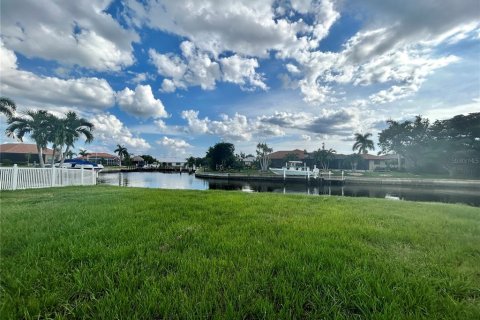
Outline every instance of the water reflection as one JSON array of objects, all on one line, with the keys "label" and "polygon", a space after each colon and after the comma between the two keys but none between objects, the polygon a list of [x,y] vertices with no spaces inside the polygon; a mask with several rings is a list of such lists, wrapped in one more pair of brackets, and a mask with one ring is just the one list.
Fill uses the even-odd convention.
[{"label": "water reflection", "polygon": [[174,189],[187,189],[204,190],[208,189],[208,182],[204,180],[198,179],[193,175],[176,173],[144,172],[133,172],[123,173],[100,173],[98,180],[100,184],[106,184],[127,187],[140,187],[151,188]]},{"label": "water reflection", "polygon": [[194,175],[174,173],[144,172],[130,172],[128,173],[103,173],[99,175],[99,183],[129,187],[141,187],[154,188],[208,190],[208,189],[231,190],[237,190],[245,192],[268,192],[288,194],[294,193],[314,195],[329,195],[355,197],[383,198],[394,200],[429,201],[455,203],[463,203],[475,206],[480,206],[480,197],[477,190],[447,189],[437,189],[421,187],[381,186],[368,185],[356,186],[310,185],[302,183],[295,183],[285,184],[281,182],[261,182],[217,180],[208,180],[196,178]]}]

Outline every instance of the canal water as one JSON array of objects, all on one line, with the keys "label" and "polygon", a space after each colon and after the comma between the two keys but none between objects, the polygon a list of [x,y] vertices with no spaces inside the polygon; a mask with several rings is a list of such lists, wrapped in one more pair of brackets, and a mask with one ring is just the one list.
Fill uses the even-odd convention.
[{"label": "canal water", "polygon": [[268,182],[256,181],[232,181],[212,179],[201,179],[189,174],[150,172],[130,172],[126,173],[99,173],[98,183],[102,184],[113,185],[127,187],[142,187],[151,188],[207,190],[215,189],[224,190],[236,190],[246,192],[267,192],[291,194],[329,195],[355,197],[385,198],[395,200],[423,201],[453,203],[461,203],[480,207],[480,196],[478,190],[464,189],[454,189],[419,187],[384,186],[368,185],[326,186],[310,185],[299,183]]}]

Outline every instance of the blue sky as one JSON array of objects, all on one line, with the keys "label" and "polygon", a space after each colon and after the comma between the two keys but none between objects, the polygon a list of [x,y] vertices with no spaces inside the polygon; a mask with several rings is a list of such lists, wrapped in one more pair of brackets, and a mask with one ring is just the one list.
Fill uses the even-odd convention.
[{"label": "blue sky", "polygon": [[167,157],[203,156],[208,147],[221,140],[235,143],[237,152],[254,153],[256,143],[265,141],[276,150],[305,149],[312,151],[324,144],[343,153],[351,152],[354,133],[373,132],[375,139],[387,119],[408,119],[420,114],[435,120],[480,110],[480,4],[474,0],[400,1],[287,0],[273,1],[261,0],[239,1],[204,0],[112,1],[103,0],[61,1],[8,0],[1,3],[1,95],[15,99],[20,111],[32,108],[48,109],[57,115],[73,109],[95,123],[95,142],[88,145],[78,142],[77,147],[95,151],[112,152],[116,143],[124,145],[133,153]]}]

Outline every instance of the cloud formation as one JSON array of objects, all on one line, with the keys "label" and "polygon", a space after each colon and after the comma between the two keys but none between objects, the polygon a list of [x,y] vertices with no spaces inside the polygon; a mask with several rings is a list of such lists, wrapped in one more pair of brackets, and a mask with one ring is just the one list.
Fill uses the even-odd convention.
[{"label": "cloud formation", "polygon": [[107,113],[101,113],[103,114],[98,114],[91,120],[94,125],[94,129],[95,143],[100,144],[112,150],[116,144],[124,145],[128,148],[130,152],[141,153],[151,148],[150,144],[144,139],[139,137],[135,137],[131,132],[115,115]]},{"label": "cloud formation", "polygon": [[178,156],[179,154],[184,155],[188,152],[186,151],[192,147],[192,146],[182,139],[178,139],[170,138],[166,136],[165,135],[162,139],[157,141],[157,144],[167,149],[165,154]]},{"label": "cloud formation", "polygon": [[167,117],[168,115],[161,100],[154,97],[150,85],[137,85],[134,91],[128,88],[128,87],[121,91],[117,92],[116,97],[118,104],[122,110],[132,115],[143,118],[156,118]]},{"label": "cloud formation", "polygon": [[[127,11],[124,18],[133,25],[139,27],[145,24],[152,28],[176,34],[189,39],[201,50],[209,52],[216,57],[223,52],[229,51],[245,56],[267,57],[270,51],[294,51],[303,47],[316,48],[320,40],[326,36],[332,24],[339,18],[339,13],[333,9],[333,1],[326,0],[310,2],[288,1],[259,0],[239,1],[234,2],[213,0],[194,1],[190,0],[179,0],[149,1],[141,2],[132,0],[127,2]],[[309,14],[313,23],[309,24],[297,13]]]},{"label": "cloud formation", "polygon": [[64,1],[46,1],[24,0],[2,2],[1,19],[2,40],[8,47],[17,51],[28,57],[37,57],[58,62],[68,66],[78,66],[101,71],[118,71],[133,64],[135,60],[133,53],[132,43],[139,41],[139,37],[135,31],[125,29],[110,15],[105,12],[110,1],[96,0]]},{"label": "cloud formation", "polygon": [[[289,88],[298,88],[307,103],[314,105],[337,102],[341,94],[334,88],[338,85],[369,86],[378,83],[389,83],[390,87],[369,96],[371,104],[390,102],[407,97],[417,92],[426,78],[436,70],[458,60],[454,55],[434,56],[433,49],[441,43],[453,43],[469,37],[474,37],[479,27],[475,0],[465,0],[460,4],[455,0],[446,0],[439,3],[427,1],[421,3],[411,0],[404,2],[379,0],[365,3],[344,4],[339,1],[322,0],[318,1],[266,1],[262,0],[231,2],[210,0],[198,1],[184,0],[140,3],[132,0],[127,3],[128,10],[125,16],[132,25],[140,26],[144,24],[163,31],[170,32],[189,39],[180,46],[187,61],[170,54],[163,54],[156,64],[159,72],[167,78],[162,85],[162,91],[169,92],[192,85],[197,85],[206,90],[212,90],[219,78],[249,88],[267,89],[263,76],[254,71],[260,65],[255,57],[264,58],[273,53],[277,58],[289,61],[285,66],[290,78],[283,74],[282,78]],[[371,23],[365,22],[364,26],[345,43],[343,49],[337,52],[322,51],[321,41],[327,37],[332,26],[339,20],[341,7],[364,13]],[[225,53],[234,54],[227,58],[219,56]],[[189,12],[188,18],[183,12]]]},{"label": "cloud formation", "polygon": [[243,90],[253,90],[257,88],[265,90],[269,87],[263,82],[262,75],[257,73],[255,69],[259,66],[257,60],[253,58],[243,58],[237,55],[216,59],[212,55],[200,50],[190,41],[185,41],[180,44],[182,56],[171,54],[163,54],[159,53],[153,49],[149,49],[149,55],[152,63],[156,66],[158,73],[164,77],[161,88],[163,92],[174,92],[177,88],[184,89],[191,86],[199,86],[204,90],[215,90],[216,82],[221,81],[233,83],[240,85]]},{"label": "cloud formation", "polygon": [[0,40],[0,72],[2,76],[0,87],[2,95],[13,97],[19,97],[21,102],[35,106],[42,106],[42,104],[47,104],[59,107],[76,107],[85,111],[103,110],[114,106],[115,102],[115,94],[108,82],[104,79],[93,77],[85,77],[70,79],[64,79],[53,77],[40,76],[28,71],[19,70],[17,64],[17,57],[13,51],[6,48]]},{"label": "cloud formation", "polygon": [[188,133],[195,134],[207,134],[219,136],[226,140],[233,141],[250,141],[253,137],[257,138],[261,137],[276,136],[281,136],[285,133],[276,125],[258,121],[258,119],[249,119],[245,116],[237,113],[232,117],[225,114],[220,115],[220,120],[211,120],[207,117],[200,119],[199,116],[199,111],[191,110],[184,110],[180,116],[187,121],[187,125],[185,129]]}]

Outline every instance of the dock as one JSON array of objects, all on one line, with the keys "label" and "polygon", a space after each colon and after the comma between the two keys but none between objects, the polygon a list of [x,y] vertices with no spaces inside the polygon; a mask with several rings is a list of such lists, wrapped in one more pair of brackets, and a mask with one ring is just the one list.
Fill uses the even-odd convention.
[{"label": "dock", "polygon": [[199,178],[210,179],[226,180],[247,181],[259,181],[282,182],[302,183],[317,184],[330,184],[341,185],[345,183],[345,178],[334,176],[329,177],[325,175],[314,178],[313,174],[309,177],[305,176],[292,176],[270,175],[250,175],[238,173],[204,172],[196,172],[195,176]]}]

